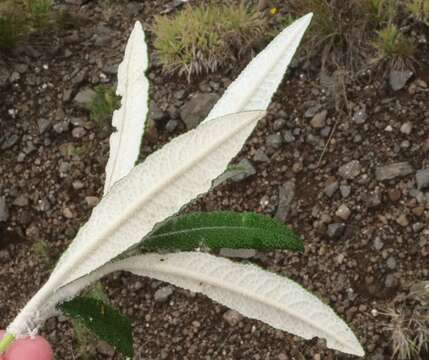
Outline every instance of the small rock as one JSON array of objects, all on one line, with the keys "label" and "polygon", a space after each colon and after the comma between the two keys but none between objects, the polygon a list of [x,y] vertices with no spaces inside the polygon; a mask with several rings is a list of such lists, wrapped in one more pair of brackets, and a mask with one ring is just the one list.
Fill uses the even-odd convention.
[{"label": "small rock", "polygon": [[98,203],[99,202],[99,198],[96,196],[88,196],[84,198],[88,206],[91,208],[95,207]]},{"label": "small rock", "polygon": [[394,91],[397,91],[403,89],[408,81],[413,75],[413,72],[409,71],[404,71],[392,70],[389,75],[389,83],[391,87]]},{"label": "small rock", "polygon": [[180,115],[182,120],[185,124],[188,130],[197,127],[202,120],[207,116],[210,110],[217,101],[219,97],[217,94],[209,93],[195,93],[183,106],[181,110]]},{"label": "small rock", "polygon": [[341,185],[340,188],[340,192],[343,198],[347,198],[351,193],[351,186],[347,185]]},{"label": "small rock", "polygon": [[95,91],[89,88],[84,88],[78,92],[74,99],[74,102],[80,107],[85,109],[89,109],[91,103],[96,95]]},{"label": "small rock", "polygon": [[283,118],[278,118],[280,119],[276,119],[273,124],[273,129],[274,131],[278,131],[285,127],[286,125],[286,120]]},{"label": "small rock", "polygon": [[0,197],[0,222],[5,222],[7,221],[9,217],[9,213],[5,197],[1,196]]},{"label": "small rock", "polygon": [[361,170],[361,166],[359,161],[357,160],[353,160],[339,168],[338,173],[342,178],[351,180],[355,178],[360,174]]},{"label": "small rock", "polygon": [[66,207],[67,208],[64,208],[62,212],[63,212],[63,216],[68,219],[72,219],[74,216],[74,215],[70,208]]},{"label": "small rock", "polygon": [[172,294],[173,294],[174,290],[172,286],[164,286],[160,288],[154,293],[154,300],[157,302],[164,302],[168,300]]},{"label": "small rock", "polygon": [[400,129],[400,132],[404,134],[409,135],[411,133],[412,129],[412,124],[411,122],[407,122],[403,124]]},{"label": "small rock", "polygon": [[386,262],[388,268],[392,270],[394,270],[396,267],[396,261],[394,257],[390,256],[387,260],[387,264]]},{"label": "small rock", "polygon": [[269,162],[270,160],[270,159],[262,149],[258,149],[255,153],[253,159],[256,162]]},{"label": "small rock", "polygon": [[295,141],[295,137],[292,133],[292,132],[288,130],[289,131],[285,131],[283,135],[284,139],[287,144],[291,143]]},{"label": "small rock", "polygon": [[235,174],[230,178],[235,182],[239,182],[255,174],[256,174],[256,170],[250,160],[246,159],[242,159],[237,165],[238,170],[239,168],[239,173]]},{"label": "small rock", "polygon": [[422,169],[416,172],[416,180],[418,189],[424,189],[428,187],[429,187],[429,168],[425,168],[427,169]]},{"label": "small rock", "polygon": [[51,125],[51,121],[49,119],[43,118],[39,118],[37,121],[38,126],[39,130],[39,134],[43,134],[46,130],[48,130]]},{"label": "small rock", "polygon": [[400,225],[404,227],[408,226],[409,222],[408,218],[407,217],[405,214],[401,214],[396,220],[396,222]]},{"label": "small rock", "polygon": [[397,286],[397,281],[396,277],[392,274],[387,274],[386,278],[384,283],[386,288],[393,288]]},{"label": "small rock", "polygon": [[266,137],[266,145],[274,149],[279,149],[283,143],[283,139],[281,135],[282,134],[273,134]]},{"label": "small rock", "polygon": [[284,185],[279,188],[279,200],[277,210],[275,216],[278,219],[283,222],[286,222],[288,216],[290,211],[293,200],[295,196],[295,180],[288,180]]},{"label": "small rock", "polygon": [[306,111],[305,110],[304,117],[309,119],[314,117],[320,110],[322,106],[320,104],[316,104],[316,105],[309,107]]},{"label": "small rock", "polygon": [[390,180],[394,179],[398,177],[403,177],[408,175],[414,172],[413,167],[407,162],[398,162],[400,163],[395,163],[388,165],[376,168],[375,175],[377,180],[380,181]]},{"label": "small rock", "polygon": [[401,191],[397,189],[389,189],[388,192],[389,199],[393,202],[397,202],[401,197]]},{"label": "small rock", "polygon": [[61,121],[53,125],[53,130],[57,133],[62,133],[68,131],[69,127],[69,122],[64,120],[65,121]]},{"label": "small rock", "polygon": [[178,120],[170,119],[167,123],[165,127],[166,131],[170,133],[174,131],[175,131],[179,124]]},{"label": "small rock", "polygon": [[333,223],[328,225],[327,234],[331,239],[336,239],[340,238],[343,234],[345,230],[346,226],[344,223]]},{"label": "small rock", "polygon": [[380,238],[380,237],[377,236],[374,240],[374,248],[378,251],[382,249],[384,245],[384,244]]},{"label": "small rock", "polygon": [[341,219],[346,221],[350,217],[351,213],[350,209],[344,204],[342,204],[337,210],[335,214],[335,215]]},{"label": "small rock", "polygon": [[19,196],[14,200],[13,205],[20,207],[24,207],[29,205],[29,200],[27,196],[23,194]]},{"label": "small rock", "polygon": [[311,126],[316,129],[320,129],[324,127],[327,115],[327,110],[323,110],[315,115],[310,122]]},{"label": "small rock", "polygon": [[242,319],[243,317],[241,314],[234,310],[229,310],[224,313],[223,318],[230,326],[234,326],[238,324]]},{"label": "small rock", "polygon": [[337,181],[336,181],[327,185],[324,190],[325,195],[329,197],[330,199],[333,196],[338,189],[339,187],[339,185]]},{"label": "small rock", "polygon": [[235,249],[223,248],[219,250],[219,255],[224,257],[231,258],[249,259],[256,256],[256,250],[252,249]]},{"label": "small rock", "polygon": [[96,348],[97,352],[104,356],[106,356],[110,358],[114,356],[115,355],[115,351],[113,347],[107,343],[103,341],[98,341]]},{"label": "small rock", "polygon": [[74,127],[72,131],[72,136],[75,138],[81,138],[85,136],[87,132],[83,127]]},{"label": "small rock", "polygon": [[6,150],[11,148],[18,142],[19,138],[19,136],[15,134],[10,134],[12,135],[7,136],[4,138],[3,139],[3,143],[1,144],[1,148],[2,150]]},{"label": "small rock", "polygon": [[368,117],[368,115],[365,107],[361,109],[360,109],[353,114],[352,121],[359,125],[364,124]]}]

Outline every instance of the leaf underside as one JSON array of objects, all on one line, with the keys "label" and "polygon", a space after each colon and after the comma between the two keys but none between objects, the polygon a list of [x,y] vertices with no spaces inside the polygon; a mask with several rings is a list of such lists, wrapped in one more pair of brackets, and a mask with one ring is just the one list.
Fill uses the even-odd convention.
[{"label": "leaf underside", "polygon": [[84,325],[89,329],[100,339],[108,343],[125,356],[131,358],[133,357],[133,348],[132,327],[130,321],[115,309],[100,300],[87,297],[76,297],[76,298],[58,305],[59,309],[66,315]]},{"label": "leaf underside", "polygon": [[287,226],[268,216],[249,212],[245,213],[226,211],[205,213],[195,213],[174,217],[160,224],[143,242],[143,249],[157,250],[161,249],[189,251],[199,248],[207,248],[211,250],[218,250],[223,248],[240,249],[254,249],[264,251],[269,251],[277,249],[283,249],[295,251],[304,251],[303,241],[291,230]]}]

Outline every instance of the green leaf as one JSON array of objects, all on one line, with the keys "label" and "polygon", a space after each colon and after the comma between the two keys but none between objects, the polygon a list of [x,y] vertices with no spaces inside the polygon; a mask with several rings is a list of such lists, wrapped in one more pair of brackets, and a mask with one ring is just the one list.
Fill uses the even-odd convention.
[{"label": "green leaf", "polygon": [[189,251],[201,247],[206,247],[212,250],[218,250],[222,248],[243,249],[253,249],[267,251],[278,249],[284,249],[296,251],[304,251],[303,241],[291,230],[287,226],[268,216],[254,213],[244,213],[221,211],[208,213],[194,213],[171,218],[157,226],[154,230],[142,243],[143,249],[157,250],[161,249]]},{"label": "green leaf", "polygon": [[130,321],[114,308],[97,299],[86,297],[76,297],[76,298],[58,305],[59,309],[66,315],[83,324],[93,332],[100,339],[108,343],[125,356],[133,359],[133,346],[132,329]]}]

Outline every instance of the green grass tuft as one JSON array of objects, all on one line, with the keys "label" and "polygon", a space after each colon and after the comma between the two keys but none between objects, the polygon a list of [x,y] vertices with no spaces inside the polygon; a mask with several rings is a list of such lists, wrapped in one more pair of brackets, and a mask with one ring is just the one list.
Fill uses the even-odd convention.
[{"label": "green grass tuft", "polygon": [[91,120],[95,123],[98,129],[104,131],[110,127],[111,120],[113,112],[120,107],[120,97],[116,95],[115,91],[112,87],[104,85],[100,85],[95,88],[96,95],[94,97],[90,105],[90,116]]},{"label": "green grass tuft", "polygon": [[187,75],[189,80],[191,75],[213,72],[247,53],[255,42],[263,37],[267,26],[265,18],[258,12],[247,7],[242,4],[233,6],[208,4],[193,6],[187,6],[174,17],[156,16],[152,30],[155,35],[154,46],[158,57],[165,71]]},{"label": "green grass tuft", "polygon": [[410,1],[406,3],[406,8],[413,18],[414,18],[418,21],[422,22],[429,26],[429,0],[408,0]]},{"label": "green grass tuft", "polygon": [[402,69],[408,67],[413,62],[416,49],[415,44],[404,34],[399,30],[397,26],[393,24],[390,24],[377,32],[377,38],[374,40],[373,45],[377,52],[377,56],[375,60],[376,63],[389,63],[392,68]]}]

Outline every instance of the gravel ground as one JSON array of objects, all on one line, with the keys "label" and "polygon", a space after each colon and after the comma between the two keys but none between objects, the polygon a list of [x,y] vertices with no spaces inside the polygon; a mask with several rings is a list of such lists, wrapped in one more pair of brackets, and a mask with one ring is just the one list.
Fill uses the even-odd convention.
[{"label": "gravel ground", "polygon": [[[299,231],[306,243],[305,254],[282,252],[250,254],[250,261],[296,280],[331,305],[352,328],[368,352],[367,359],[391,359],[390,334],[382,330],[389,319],[379,314],[408,290],[412,284],[429,278],[429,66],[424,61],[405,83],[402,74],[392,73],[385,79],[366,72],[352,79],[339,73],[334,96],[324,87],[316,67],[307,62],[296,65],[277,93],[266,117],[259,125],[234,163],[240,162],[246,169],[238,178],[227,180],[184,211],[225,209],[266,213],[283,220]],[[75,26],[58,33],[32,39],[18,49],[12,58],[0,59],[0,185],[0,328],[8,325],[19,309],[45,281],[56,260],[88,216],[101,195],[108,152],[108,138],[93,126],[86,108],[96,84],[115,84],[117,65],[121,59],[126,38],[135,19],[141,19],[147,26],[155,15],[168,8],[169,2],[160,1],[100,6],[91,2],[85,5],[62,5],[76,12]],[[205,298],[154,280],[123,274],[115,274],[103,280],[112,302],[133,320],[137,359],[345,359],[349,357],[325,349],[322,340],[305,341],[238,314]],[[151,83],[151,105],[150,126],[142,150],[142,158],[200,120],[244,65],[239,63],[224,72],[193,80],[192,85],[179,78],[163,75],[153,55],[149,76]],[[60,317],[50,319],[41,331],[53,343],[57,359],[78,359],[78,347],[69,320]],[[92,359],[120,359],[106,344],[98,343]],[[428,55],[427,46],[422,44],[421,55]],[[47,250],[40,249],[41,240],[47,243]]]}]

